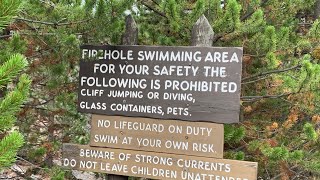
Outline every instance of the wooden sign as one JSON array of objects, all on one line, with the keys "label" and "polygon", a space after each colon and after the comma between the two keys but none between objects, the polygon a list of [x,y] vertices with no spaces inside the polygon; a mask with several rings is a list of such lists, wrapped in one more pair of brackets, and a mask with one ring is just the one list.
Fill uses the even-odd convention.
[{"label": "wooden sign", "polygon": [[209,158],[190,156],[159,153],[128,150],[105,148],[96,148],[85,145],[63,144],[63,155],[62,166],[67,168],[87,171],[121,175],[156,179],[177,180],[175,179],[184,180],[257,180],[257,163],[253,162]]},{"label": "wooden sign", "polygon": [[219,124],[199,122],[192,122],[173,120],[159,120],[147,118],[139,118],[115,116],[94,115],[93,113],[91,123],[91,135],[90,146],[106,147],[137,150],[159,152],[190,155],[210,157],[223,158],[224,132],[223,124]]},{"label": "wooden sign", "polygon": [[163,119],[173,119],[195,121],[203,121],[223,123],[235,123],[239,121],[242,52],[242,48],[228,47],[167,47],[163,46],[159,47],[155,46],[98,46],[86,45],[81,47],[82,59],[80,66],[78,101],[78,110],[81,112],[110,115],[134,116],[139,117],[147,117]]}]

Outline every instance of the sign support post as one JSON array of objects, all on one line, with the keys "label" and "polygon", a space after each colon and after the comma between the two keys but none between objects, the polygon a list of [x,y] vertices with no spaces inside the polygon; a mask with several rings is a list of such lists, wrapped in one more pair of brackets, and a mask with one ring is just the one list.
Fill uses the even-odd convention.
[{"label": "sign support post", "polygon": [[[138,43],[138,29],[136,24],[131,14],[127,16],[125,22],[126,20],[126,29],[124,34],[123,35],[122,40],[122,44],[125,45],[137,45]],[[110,174],[109,176],[108,174],[108,179],[111,180],[127,180],[128,178],[128,176],[123,176]]]}]

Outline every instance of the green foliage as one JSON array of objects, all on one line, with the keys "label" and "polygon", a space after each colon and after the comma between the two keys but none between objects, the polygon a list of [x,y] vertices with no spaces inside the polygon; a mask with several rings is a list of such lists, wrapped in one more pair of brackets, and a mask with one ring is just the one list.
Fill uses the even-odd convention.
[{"label": "green foliage", "polygon": [[5,137],[0,141],[0,169],[2,169],[6,167],[8,167],[13,163],[14,163],[16,159],[15,157],[18,150],[23,144],[24,143],[22,135],[16,131],[13,131]]},{"label": "green foliage", "polygon": [[202,14],[204,14],[204,13],[206,9],[205,9],[206,7],[205,0],[198,0],[196,3],[195,7],[192,12],[191,14],[191,18],[193,22],[197,22],[196,21]]},{"label": "green foliage", "polygon": [[31,151],[32,155],[30,156],[33,156],[35,158],[44,156],[46,153],[46,149],[44,147],[40,147],[42,148],[39,148],[35,150],[32,152]]},{"label": "green foliage", "polygon": [[[214,22],[220,19],[223,15],[223,11],[221,7],[221,0],[209,0],[208,3],[207,7],[209,7],[208,12],[208,17],[207,17],[210,22]],[[213,25],[214,27],[214,24]]]},{"label": "green foliage", "polygon": [[320,164],[320,162],[318,161],[310,161],[304,164],[307,169],[312,171],[313,173],[318,174],[319,174]]},{"label": "green foliage", "polygon": [[91,15],[95,6],[96,2],[96,0],[85,0],[85,5],[84,7],[85,11],[89,14],[87,15]]},{"label": "green foliage", "polygon": [[310,29],[308,33],[309,36],[313,38],[320,38],[320,26],[319,22],[320,23],[319,19],[316,19],[314,23],[313,23],[311,28]]},{"label": "green foliage", "polygon": [[234,0],[229,0],[227,4],[225,12],[223,17],[219,23],[219,32],[232,32],[236,30],[240,27],[241,23],[240,22],[240,17],[241,5],[236,2],[238,1]]},{"label": "green foliage", "polygon": [[298,41],[296,49],[298,55],[300,55],[300,56],[306,53],[306,52],[310,52],[310,51],[312,47],[312,46],[311,42],[306,39],[300,39],[302,40]]},{"label": "green foliage", "polygon": [[235,153],[235,158],[233,159],[240,160],[244,160],[245,158],[245,153],[241,151]]},{"label": "green foliage", "polygon": [[290,38],[289,40],[290,36],[290,27],[281,27],[277,33],[277,40],[278,38],[277,44],[277,48],[282,49],[280,50],[285,50],[284,48],[289,44]]},{"label": "green foliage", "polygon": [[65,178],[64,179],[65,173],[66,172],[62,171],[57,174],[53,175],[52,180],[64,180]]},{"label": "green foliage", "polygon": [[20,34],[15,34],[11,39],[7,41],[9,43],[1,43],[0,46],[0,53],[1,55],[0,64],[2,64],[17,53],[24,54],[26,50],[26,42],[18,35]]},{"label": "green foliage", "polygon": [[26,76],[25,74],[20,77],[19,82],[16,88],[12,91],[8,93],[5,97],[0,103],[0,115],[4,115],[4,116],[17,113],[20,109],[20,105],[26,100],[30,84],[30,80],[27,75]]},{"label": "green foliage", "polygon": [[254,12],[252,16],[242,24],[241,31],[248,34],[252,34],[256,33],[260,31],[265,27],[266,23],[263,16],[264,16],[262,9],[258,9],[258,10]]},{"label": "green foliage", "polygon": [[8,51],[16,53],[25,53],[26,49],[26,42],[22,39],[18,33],[16,34],[14,34],[11,38],[8,44],[9,49],[6,49],[6,51]]},{"label": "green foliage", "polygon": [[287,160],[289,156],[289,152],[287,148],[282,146],[281,147],[269,148],[263,149],[262,153],[266,156],[269,157],[270,160],[276,161],[283,160]]},{"label": "green foliage", "polygon": [[173,30],[174,31],[178,31],[180,28],[180,17],[178,13],[179,11],[179,6],[176,1],[177,0],[165,0],[162,5],[163,7],[163,9],[167,16],[170,24],[170,26]]},{"label": "green foliage", "polygon": [[279,62],[275,54],[271,52],[269,52],[266,56],[268,66],[266,66],[270,69],[274,69],[278,67],[277,66],[279,65]]},{"label": "green foliage", "polygon": [[[8,93],[0,103],[0,127],[2,132],[11,129],[16,119],[14,116],[20,109],[20,105],[25,101],[28,95],[29,85],[30,87],[30,81],[27,75],[22,75],[20,78],[16,88],[12,91]],[[7,167],[11,165],[15,160],[15,156],[18,150],[23,144],[23,136],[15,131],[10,133],[6,136],[0,142],[0,168]]]},{"label": "green foliage", "polygon": [[289,153],[289,155],[288,159],[291,161],[300,161],[304,158],[304,154],[302,150],[296,150],[294,151]]},{"label": "green foliage", "polygon": [[2,132],[2,133],[6,131],[11,129],[14,124],[16,120],[16,118],[14,116],[10,115],[4,115],[0,116],[0,132]]},{"label": "green foliage", "polygon": [[40,148],[35,147],[26,154],[25,153],[26,158],[30,159],[31,160],[33,161],[31,162],[40,162],[45,158],[47,153],[47,149],[43,147],[38,147]]},{"label": "green foliage", "polygon": [[261,146],[261,142],[258,140],[253,140],[249,142],[248,149],[250,151],[254,151],[258,150]]},{"label": "green foliage", "polygon": [[[302,167],[311,172],[315,174],[320,175],[319,171],[320,167],[320,160],[319,162],[320,153],[318,152],[314,153],[313,154],[313,155],[307,158],[309,159],[306,160],[301,162],[302,166]],[[311,155],[311,153],[306,153],[309,155]]]},{"label": "green foliage", "polygon": [[1,0],[0,3],[0,32],[9,24],[16,15],[20,8],[22,1],[23,0]]},{"label": "green foliage", "polygon": [[312,141],[317,141],[318,139],[318,134],[315,130],[312,124],[308,123],[306,123],[303,128],[303,132],[307,140]]},{"label": "green foliage", "polygon": [[15,54],[17,55],[10,56],[12,57],[2,65],[0,67],[0,88],[12,81],[13,78],[17,76],[17,74],[25,68],[28,64],[28,63],[24,56],[19,54]]},{"label": "green foliage", "polygon": [[106,11],[107,9],[105,0],[99,0],[98,4],[97,5],[97,10],[95,16],[97,18],[105,18],[106,14],[107,16]]},{"label": "green foliage", "polygon": [[[20,107],[27,98],[31,82],[29,77],[25,74],[24,74],[19,77],[20,72],[24,70],[28,64],[26,58],[17,52],[23,52],[25,49],[25,43],[19,39],[21,37],[14,35],[9,42],[1,40],[0,63],[0,134],[2,138],[0,140],[0,170],[10,166],[15,162],[17,153],[24,143],[23,135],[21,134],[13,128],[16,121],[16,114],[20,111]],[[17,0],[0,0],[0,32],[8,25],[17,14],[23,1]],[[13,88],[8,88],[8,83]]]},{"label": "green foliage", "polygon": [[232,152],[234,151],[227,151],[229,152],[224,152],[224,158],[229,159],[240,160],[244,160],[245,158],[245,153],[242,151]]},{"label": "green foliage", "polygon": [[65,176],[66,176],[66,172],[62,169],[58,167],[53,167],[55,168],[51,169],[49,173],[50,173],[51,180],[62,180],[66,179]]},{"label": "green foliage", "polygon": [[30,80],[27,75],[26,76],[25,74],[20,77],[19,82],[15,90],[8,93],[2,101],[0,101],[0,131],[5,131],[11,128],[15,122],[16,120],[14,116],[20,109],[20,105],[25,101],[28,95],[28,91],[30,86]]},{"label": "green foliage", "polygon": [[264,45],[267,51],[267,52],[274,51],[275,51],[276,47],[277,39],[276,40],[276,35],[275,31],[276,31],[274,26],[267,26],[265,31],[266,41]]},{"label": "green foliage", "polygon": [[231,125],[225,125],[224,128],[224,139],[226,143],[238,143],[244,138],[245,134],[245,128],[241,126],[242,127],[238,127]]}]

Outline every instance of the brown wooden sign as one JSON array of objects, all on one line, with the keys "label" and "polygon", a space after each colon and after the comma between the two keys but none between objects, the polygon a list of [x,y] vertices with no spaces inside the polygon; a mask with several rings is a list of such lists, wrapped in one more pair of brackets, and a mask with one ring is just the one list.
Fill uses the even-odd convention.
[{"label": "brown wooden sign", "polygon": [[78,93],[79,97],[78,110],[82,112],[110,115],[114,115],[147,117],[163,119],[174,119],[194,121],[203,121],[223,123],[234,123],[239,121],[241,73],[242,55],[242,48],[228,47],[194,47],[190,46],[186,47],[128,46],[98,46],[86,45],[81,47],[82,59],[80,66],[79,89]]},{"label": "brown wooden sign", "polygon": [[169,153],[221,158],[223,158],[224,132],[223,124],[219,124],[199,122],[192,122],[173,120],[159,120],[147,118],[139,118],[115,116],[93,115],[92,114],[90,146],[106,147],[138,150]]},{"label": "brown wooden sign", "polygon": [[142,177],[154,179],[179,180],[242,180],[257,180],[257,163],[253,162],[209,158],[159,153],[128,150],[105,148],[96,148],[84,145],[64,144],[63,147],[63,156],[62,165],[67,168],[87,171],[138,177]]}]

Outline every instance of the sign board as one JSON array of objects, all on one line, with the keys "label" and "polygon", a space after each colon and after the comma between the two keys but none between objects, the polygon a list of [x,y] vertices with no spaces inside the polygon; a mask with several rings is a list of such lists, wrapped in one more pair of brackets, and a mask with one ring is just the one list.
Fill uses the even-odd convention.
[{"label": "sign board", "polygon": [[252,162],[209,158],[190,156],[138,151],[106,148],[96,148],[85,145],[63,144],[63,156],[62,165],[67,168],[87,171],[113,174],[148,178],[155,179],[161,179],[174,180],[178,179],[183,180],[257,180],[257,162]]},{"label": "sign board", "polygon": [[159,152],[178,154],[182,154],[208,157],[223,158],[224,132],[223,124],[219,124],[199,122],[192,122],[173,120],[159,120],[147,118],[139,118],[115,116],[106,116],[93,114],[91,122],[91,133],[90,146],[106,147],[137,150]]},{"label": "sign board", "polygon": [[81,112],[110,115],[132,116],[139,117],[148,117],[162,119],[173,119],[195,121],[203,121],[223,123],[235,123],[239,121],[241,78],[242,48],[228,47],[167,47],[163,46],[159,47],[155,46],[99,46],[85,45],[81,47],[82,59],[80,63],[80,67],[78,99],[78,110]]}]

